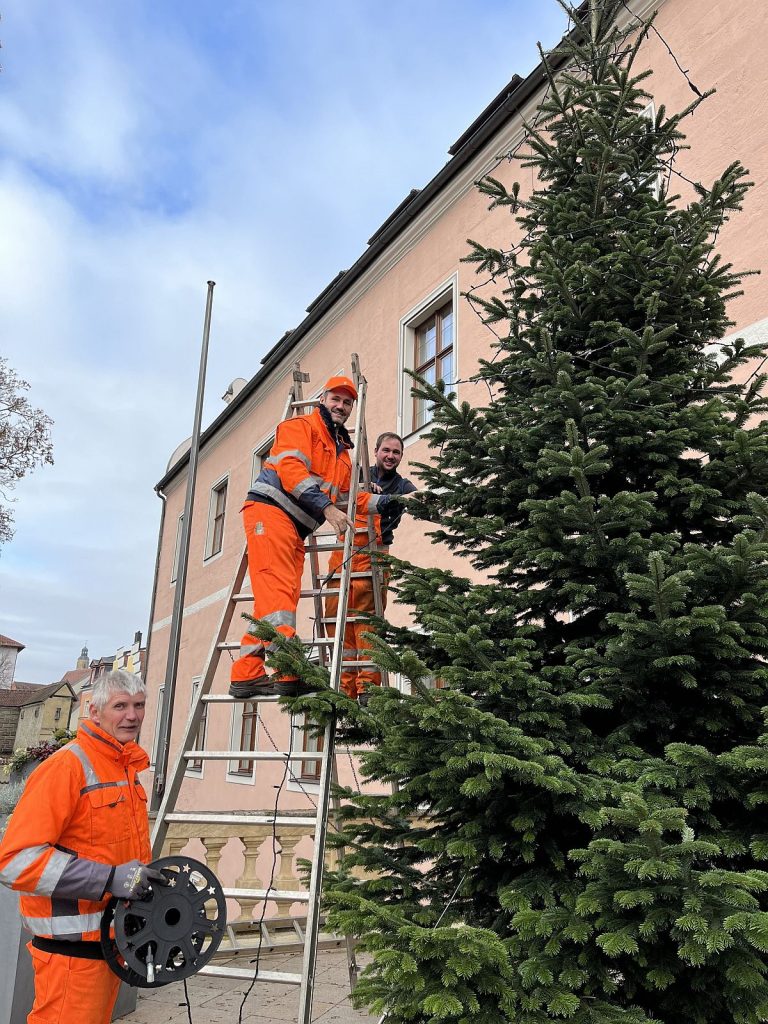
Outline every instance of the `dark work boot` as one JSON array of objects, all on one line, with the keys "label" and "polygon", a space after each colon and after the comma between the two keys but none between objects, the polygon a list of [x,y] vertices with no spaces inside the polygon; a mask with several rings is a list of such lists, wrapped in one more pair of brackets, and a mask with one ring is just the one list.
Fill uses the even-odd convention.
[{"label": "dark work boot", "polygon": [[296,697],[301,696],[319,691],[320,687],[307,684],[296,678],[284,677],[274,683],[274,692],[280,696]]},{"label": "dark work boot", "polygon": [[236,700],[257,700],[264,697],[271,696],[275,696],[277,693],[276,687],[271,678],[265,675],[254,680],[250,680],[241,682],[231,682],[229,689],[229,695]]}]

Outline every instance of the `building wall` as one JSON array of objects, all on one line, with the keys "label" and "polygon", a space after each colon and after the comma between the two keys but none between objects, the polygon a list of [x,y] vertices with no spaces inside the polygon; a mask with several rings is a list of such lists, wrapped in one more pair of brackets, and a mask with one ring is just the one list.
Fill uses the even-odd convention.
[{"label": "building wall", "polygon": [[0,646],[0,689],[8,689],[14,680],[16,663],[19,651],[18,648],[6,646]]},{"label": "building wall", "polygon": [[42,704],[28,705],[20,709],[18,722],[14,744],[14,749],[25,748],[36,745],[39,741],[40,732],[42,724]]},{"label": "building wall", "polygon": [[[190,702],[191,680],[201,673],[243,545],[238,513],[250,481],[253,450],[267,442],[281,414],[294,359],[312,376],[308,391],[319,388],[329,375],[350,369],[350,352],[358,351],[369,388],[367,419],[369,437],[398,426],[401,345],[404,321],[442,287],[454,290],[459,381],[464,381],[474,372],[479,357],[489,356],[492,336],[459,293],[478,283],[471,265],[461,264],[469,236],[490,245],[508,246],[515,237],[514,225],[505,210],[491,213],[472,183],[490,170],[507,183],[520,179],[524,191],[532,188],[532,171],[495,160],[521,137],[520,119],[504,128],[390,246],[311,331],[202,452],[199,465],[171,750],[178,744]],[[766,33],[761,4],[711,4],[710,0],[661,0],[656,26],[700,90],[718,89],[685,125],[692,151],[680,153],[677,166],[682,174],[709,184],[736,156],[744,162],[757,185],[748,198],[745,212],[728,225],[717,242],[723,257],[743,269],[762,265],[768,222],[764,188],[768,174],[768,133],[763,131],[768,101],[768,64],[762,59]],[[143,743],[149,747],[155,731],[159,689],[164,676],[174,591],[171,574],[186,479],[182,472],[168,487],[147,675],[149,696]],[[210,762],[182,793],[179,809],[225,806],[250,809],[269,806],[280,775],[277,767],[258,766],[253,784],[227,785],[226,764]],[[689,103],[694,95],[660,39],[653,35],[644,44],[643,57],[655,75],[646,85],[658,104],[677,111]],[[457,567],[465,576],[471,569],[425,539],[425,526],[406,520],[395,539],[395,553],[416,563]],[[738,330],[753,330],[768,317],[768,278],[747,278],[744,295],[730,305]],[[210,491],[225,474],[229,479],[223,552],[204,562]],[[229,721],[239,710],[227,708],[210,717],[208,747],[229,747]],[[265,727],[281,748],[288,742],[288,719],[269,705],[263,711]],[[410,464],[430,458],[425,441],[416,434],[407,437],[402,473],[408,474]],[[488,398],[483,386],[459,383],[458,399],[482,405]],[[229,660],[223,655],[214,690],[226,691]],[[295,783],[288,783],[293,807],[307,808],[307,798]],[[392,605],[389,613],[394,621],[404,621],[406,610]],[[353,782],[351,768],[341,765],[342,781]],[[678,189],[686,200],[691,193],[682,178]],[[520,113],[531,116],[537,100]]]},{"label": "building wall", "polygon": [[44,702],[41,714],[41,724],[39,736],[41,742],[52,739],[55,732],[70,727],[70,711],[73,706],[73,702],[68,693],[66,695],[54,696]]},{"label": "building wall", "polygon": [[[14,743],[14,749],[30,747],[51,740],[55,732],[68,727],[70,710],[72,703],[68,690],[50,697],[41,704],[29,705],[21,708]],[[60,717],[55,717],[58,711]]]},{"label": "building wall", "polygon": [[15,742],[20,709],[15,707],[0,707],[0,754],[8,754],[13,752],[15,748]]}]

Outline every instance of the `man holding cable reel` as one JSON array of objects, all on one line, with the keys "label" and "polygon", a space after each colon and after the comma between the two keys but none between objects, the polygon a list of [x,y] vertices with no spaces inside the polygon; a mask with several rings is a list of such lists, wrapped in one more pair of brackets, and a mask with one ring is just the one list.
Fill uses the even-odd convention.
[{"label": "man holding cable reel", "polygon": [[35,976],[35,998],[28,1024],[109,1024],[121,981],[105,961],[100,940],[101,919],[112,895],[126,902],[146,897],[152,886],[169,884],[165,874],[146,865],[151,860],[146,795],[137,774],[149,765],[149,757],[136,741],[144,717],[146,693],[141,677],[117,669],[96,680],[89,709],[90,718],[81,723],[75,740],[56,751],[32,773],[0,843],[0,882],[19,892],[23,923],[33,936],[30,946]]}]

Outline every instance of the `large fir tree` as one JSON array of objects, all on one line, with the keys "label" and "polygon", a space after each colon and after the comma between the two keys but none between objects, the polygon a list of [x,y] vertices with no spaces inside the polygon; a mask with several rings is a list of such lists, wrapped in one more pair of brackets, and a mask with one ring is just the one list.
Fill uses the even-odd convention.
[{"label": "large fir tree", "polygon": [[416,514],[434,523],[433,536],[488,574],[480,586],[450,572],[398,563],[400,598],[413,607],[414,630],[389,630],[389,644],[379,643],[382,662],[412,680],[412,693],[378,691],[347,735],[376,743],[363,762],[365,777],[395,785],[391,797],[347,796],[346,867],[366,868],[365,881],[337,873],[330,892],[331,920],[374,954],[356,994],[393,1024],[447,1021],[530,1024],[567,1019],[583,1024],[724,1024],[768,1021],[768,826],[768,736],[766,732],[768,615],[768,433],[759,346],[717,344],[731,327],[726,310],[740,277],[714,253],[718,231],[746,196],[745,172],[737,162],[687,204],[670,193],[668,169],[682,143],[681,123],[691,110],[646,116],[650,97],[634,64],[647,28],[629,37],[615,28],[622,0],[595,0],[560,52],[547,60],[550,88],[528,137],[528,157],[540,182],[529,199],[489,178],[480,187],[517,222],[518,244],[504,253],[473,243],[470,259],[499,282],[498,296],[482,302],[483,316],[503,338],[478,373],[493,397],[485,408],[457,407],[438,389],[422,387],[436,405],[432,461],[420,470],[425,492]]}]

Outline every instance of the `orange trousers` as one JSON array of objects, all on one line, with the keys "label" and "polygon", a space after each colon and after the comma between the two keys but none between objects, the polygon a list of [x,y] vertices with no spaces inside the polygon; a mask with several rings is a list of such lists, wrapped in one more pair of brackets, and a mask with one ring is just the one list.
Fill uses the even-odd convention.
[{"label": "orange trousers", "polygon": [[[347,622],[345,627],[343,651],[343,661],[369,661],[371,646],[365,634],[371,632],[370,622]],[[360,667],[359,669],[343,668],[341,678],[341,690],[353,700],[370,685],[381,686],[381,675],[376,667]],[[373,613],[375,609],[373,582],[371,578],[350,579],[348,606],[348,617],[361,613]],[[339,589],[341,553],[335,551],[329,564],[329,572],[336,573],[327,586],[330,591]],[[351,567],[351,572],[371,572],[370,553],[353,555]],[[330,592],[326,599],[325,612],[327,617],[336,616],[338,607],[338,596]],[[386,577],[381,588],[382,610],[386,609],[387,597]],[[334,624],[328,624],[329,637],[335,634]]]},{"label": "orange trousers", "polygon": [[37,949],[29,943],[28,947],[31,952],[34,970],[35,996],[33,1007],[27,1019],[28,1024],[109,1024],[120,986],[120,980],[103,961],[70,957]]},{"label": "orange trousers", "polygon": [[[296,635],[296,609],[299,600],[305,553],[304,543],[288,516],[276,507],[258,502],[249,501],[243,506],[242,514],[247,543],[248,567],[254,598],[253,617],[268,622],[287,638]],[[231,681],[241,683],[263,679],[266,675],[264,660],[271,647],[249,633],[241,639],[240,655],[231,668]]]}]

